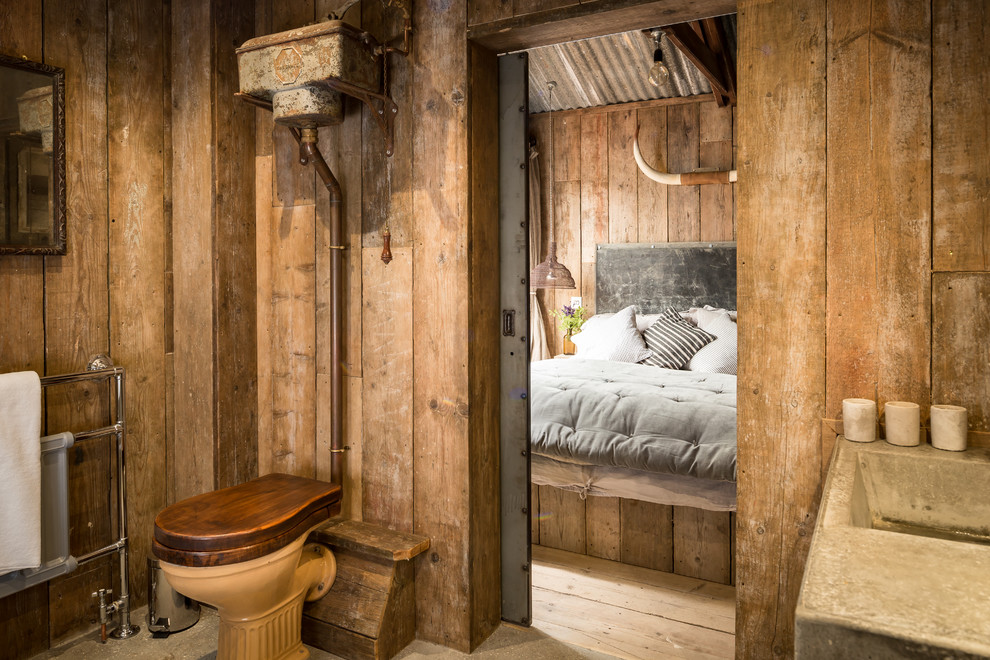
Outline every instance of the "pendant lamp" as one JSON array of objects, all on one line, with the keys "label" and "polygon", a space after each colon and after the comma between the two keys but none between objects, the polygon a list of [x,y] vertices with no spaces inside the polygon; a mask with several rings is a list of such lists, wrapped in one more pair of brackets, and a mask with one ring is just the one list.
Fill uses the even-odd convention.
[{"label": "pendant lamp", "polygon": [[548,254],[546,259],[534,267],[530,274],[530,289],[573,289],[577,287],[569,270],[557,261],[556,252],[556,244],[554,238],[554,221],[555,211],[554,188],[553,125],[552,91],[557,84],[554,80],[547,83],[549,94],[548,101],[549,113],[549,140],[550,178],[549,187],[550,213]]}]

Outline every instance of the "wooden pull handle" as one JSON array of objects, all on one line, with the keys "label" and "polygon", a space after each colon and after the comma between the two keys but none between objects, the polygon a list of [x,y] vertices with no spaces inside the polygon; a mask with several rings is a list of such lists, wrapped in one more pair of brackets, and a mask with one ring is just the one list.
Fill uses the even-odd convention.
[{"label": "wooden pull handle", "polygon": [[392,256],[390,248],[390,244],[391,234],[387,227],[383,232],[383,248],[381,256],[381,260],[387,265],[392,261]]}]

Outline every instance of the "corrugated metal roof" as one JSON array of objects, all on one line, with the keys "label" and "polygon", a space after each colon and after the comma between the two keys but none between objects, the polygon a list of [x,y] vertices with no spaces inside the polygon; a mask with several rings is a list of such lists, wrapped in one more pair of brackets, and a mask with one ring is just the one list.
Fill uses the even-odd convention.
[{"label": "corrugated metal roof", "polygon": [[[642,100],[689,96],[712,92],[709,82],[689,60],[666,37],[662,41],[661,50],[671,75],[670,82],[662,88],[654,87],[648,80],[649,70],[653,63],[654,42],[649,33],[639,30],[629,32],[529,49],[530,112],[535,114],[548,111],[548,82],[552,80],[558,84],[553,91],[553,110],[561,110],[601,106]],[[722,17],[730,52],[735,52],[735,16]]]}]

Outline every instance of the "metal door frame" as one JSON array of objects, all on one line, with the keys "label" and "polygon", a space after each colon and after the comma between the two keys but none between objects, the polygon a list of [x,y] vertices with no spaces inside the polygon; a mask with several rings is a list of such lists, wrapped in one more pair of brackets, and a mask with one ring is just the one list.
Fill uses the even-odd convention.
[{"label": "metal door frame", "polygon": [[502,327],[500,350],[501,383],[500,388],[501,593],[502,597],[502,618],[507,621],[529,626],[532,620],[531,583],[530,475],[529,436],[530,408],[528,399],[530,366],[529,258],[529,206],[527,136],[528,132],[528,56],[524,52],[499,56],[499,233]]}]

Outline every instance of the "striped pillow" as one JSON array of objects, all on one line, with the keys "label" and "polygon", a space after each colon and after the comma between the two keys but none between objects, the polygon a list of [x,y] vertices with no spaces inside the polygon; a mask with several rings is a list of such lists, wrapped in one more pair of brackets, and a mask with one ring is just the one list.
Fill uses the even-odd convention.
[{"label": "striped pillow", "polygon": [[644,334],[645,341],[652,354],[641,363],[671,369],[679,369],[685,364],[702,348],[718,337],[698,328],[686,321],[673,309],[668,307]]}]

